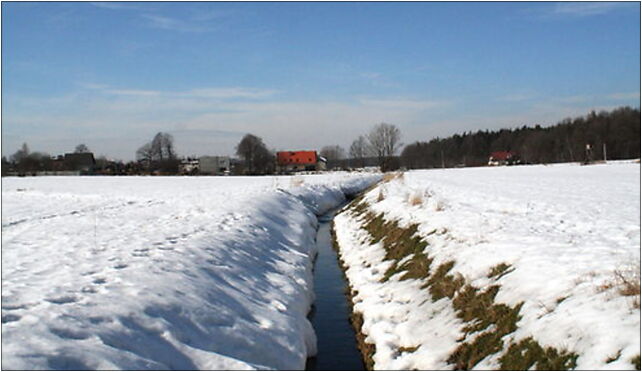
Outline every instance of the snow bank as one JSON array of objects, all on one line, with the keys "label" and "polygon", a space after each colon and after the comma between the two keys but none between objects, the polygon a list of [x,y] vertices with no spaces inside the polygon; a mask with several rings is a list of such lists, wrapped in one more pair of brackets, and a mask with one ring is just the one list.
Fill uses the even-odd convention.
[{"label": "snow bank", "polygon": [[312,261],[317,223],[316,216],[344,201],[345,188],[366,188],[379,177],[340,173],[320,176],[306,176],[294,183],[291,177],[99,177],[2,178],[2,369],[304,369],[306,358],[316,352],[315,334],[306,316],[313,300]]},{"label": "snow bank", "polygon": [[[418,233],[428,245],[424,252],[431,260],[431,270],[449,261],[455,262],[450,275],[459,274],[470,284],[483,291],[493,285],[501,286],[494,301],[513,307],[523,302],[516,331],[503,337],[503,349],[476,363],[475,369],[499,368],[499,358],[510,345],[531,337],[543,346],[577,353],[576,369],[633,369],[632,359],[640,355],[640,321],[639,296],[623,296],[619,291],[616,272],[639,276],[640,246],[640,166],[629,161],[603,165],[587,166],[573,165],[454,169],[405,172],[404,177],[380,185],[365,196],[369,210],[403,226],[418,224]],[[461,343],[473,340],[480,333],[467,335],[461,330],[466,324],[458,317],[449,297],[434,301],[424,285],[426,280],[401,280],[402,272],[382,281],[392,262],[386,261],[382,242],[372,244],[362,218],[345,211],[334,219],[341,257],[348,268],[346,274],[353,289],[357,291],[355,310],[363,313],[363,332],[376,347],[374,358],[376,369],[453,369],[448,359]],[[501,263],[509,265],[509,270],[499,277],[489,278],[489,271]]]}]

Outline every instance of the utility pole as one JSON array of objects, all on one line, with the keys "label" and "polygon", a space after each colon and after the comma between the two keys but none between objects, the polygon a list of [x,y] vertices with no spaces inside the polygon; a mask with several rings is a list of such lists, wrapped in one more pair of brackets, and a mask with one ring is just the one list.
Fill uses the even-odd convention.
[{"label": "utility pole", "polygon": [[441,156],[442,164],[442,168],[445,168],[444,156],[443,149],[441,149]]},{"label": "utility pole", "polygon": [[607,144],[603,143],[603,154],[605,163],[607,160],[607,156],[606,145]]}]

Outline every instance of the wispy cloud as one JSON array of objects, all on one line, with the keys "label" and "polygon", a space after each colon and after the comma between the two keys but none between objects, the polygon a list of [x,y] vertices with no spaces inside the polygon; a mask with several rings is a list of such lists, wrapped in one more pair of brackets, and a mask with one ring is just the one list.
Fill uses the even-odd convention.
[{"label": "wispy cloud", "polygon": [[237,87],[235,88],[213,88],[195,89],[178,93],[179,96],[222,99],[237,98],[258,99],[273,96],[280,91],[275,90],[252,88],[241,88]]},{"label": "wispy cloud", "polygon": [[615,93],[608,95],[608,98],[616,100],[639,100],[640,98],[640,92],[618,92],[620,93]]},{"label": "wispy cloud", "polygon": [[132,2],[91,2],[91,6],[92,5],[96,7],[104,9],[117,10],[132,10],[141,9],[141,7],[133,4]]},{"label": "wispy cloud", "polygon": [[528,101],[534,99],[536,96],[533,94],[517,93],[513,93],[515,94],[510,94],[502,96],[497,98],[498,101],[505,102],[512,102],[510,103],[523,102]]},{"label": "wispy cloud", "polygon": [[370,80],[376,80],[381,78],[382,76],[382,74],[377,72],[363,72],[358,75],[365,79]]},{"label": "wispy cloud", "polygon": [[598,102],[613,101],[640,100],[640,92],[616,92],[618,93],[604,94],[597,94],[591,95],[587,94],[583,94],[560,96],[548,96],[533,93],[529,94],[516,93],[502,96],[497,98],[497,101],[504,102],[526,102],[534,103],[539,102],[555,102],[563,104],[580,104]]},{"label": "wispy cloud", "polygon": [[274,96],[280,92],[278,90],[242,87],[218,87],[200,88],[181,91],[170,91],[121,88],[115,88],[104,84],[86,83],[81,83],[77,86],[104,94],[118,96],[147,97],[180,98],[194,98],[223,100],[236,99],[260,99]]},{"label": "wispy cloud", "polygon": [[437,108],[451,105],[451,102],[447,101],[429,100],[403,99],[362,99],[358,102],[365,106],[377,107],[390,109],[413,110],[424,110]]},{"label": "wispy cloud", "polygon": [[108,94],[122,96],[136,96],[143,97],[148,96],[146,97],[153,96],[161,96],[162,92],[158,91],[148,90],[123,89],[107,89],[102,91]]},{"label": "wispy cloud", "polygon": [[593,103],[609,101],[615,101],[640,100],[640,92],[616,92],[616,93],[596,95],[574,95],[555,98],[551,99],[562,103],[568,103],[572,104],[577,103]]},{"label": "wispy cloud", "polygon": [[142,16],[146,21],[147,26],[154,28],[173,31],[198,33],[215,31],[220,28],[220,24],[212,22],[214,20],[219,17],[214,13],[208,13],[204,14],[196,14],[192,16],[184,18],[163,16],[155,14],[143,14]]},{"label": "wispy cloud", "polygon": [[214,31],[220,28],[220,22],[213,21],[220,21],[231,13],[217,10],[205,9],[196,12],[179,15],[173,13],[169,16],[159,14],[162,8],[154,6],[152,2],[140,4],[128,2],[93,2],[92,5],[99,8],[115,11],[127,10],[128,11],[137,11],[139,17],[143,20],[143,24],[147,27],[172,31],[197,33]]},{"label": "wispy cloud", "polygon": [[570,96],[566,96],[557,98],[558,103],[559,102],[566,103],[581,103],[591,101],[596,99],[596,97],[595,96],[587,95],[572,95]]},{"label": "wispy cloud", "polygon": [[622,4],[617,2],[564,2],[562,3],[555,3],[553,10],[553,14],[580,17],[590,16],[604,14],[609,12],[622,6]]},{"label": "wispy cloud", "polygon": [[542,2],[523,9],[520,11],[522,15],[532,19],[549,20],[555,20],[573,18],[579,18],[604,15],[622,9],[630,9],[639,11],[639,3],[635,2],[594,2],[590,1],[578,2],[569,1],[567,2]]}]

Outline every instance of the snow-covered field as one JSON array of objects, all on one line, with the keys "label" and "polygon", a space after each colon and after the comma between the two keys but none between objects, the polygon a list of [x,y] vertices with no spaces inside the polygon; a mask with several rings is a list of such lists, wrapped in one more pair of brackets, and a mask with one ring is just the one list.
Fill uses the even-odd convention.
[{"label": "snow-covered field", "polygon": [[380,176],[341,173],[302,177],[70,177],[2,178],[2,369],[243,369],[262,368],[303,369],[307,357],[315,353],[315,335],[306,317],[313,298],[311,270],[317,215],[345,201],[344,194],[357,192],[378,180]]},{"label": "snow-covered field", "polygon": [[[501,286],[494,301],[513,307],[523,302],[516,330],[502,337],[503,346],[500,352],[492,353],[475,365],[475,369],[494,369],[499,367],[499,358],[510,345],[531,337],[543,347],[551,347],[577,354],[576,369],[633,369],[633,358],[640,356],[640,319],[639,296],[622,296],[618,273],[639,283],[640,243],[640,163],[615,162],[607,164],[587,166],[568,164],[549,166],[531,166],[410,171],[402,177],[380,185],[364,196],[372,214],[383,213],[385,220],[396,220],[402,227],[418,223],[418,233],[428,244],[424,252],[432,260],[431,269],[453,259],[455,263],[449,274],[461,274],[467,283],[482,290],[492,285]],[[446,297],[434,301],[425,286],[425,279],[400,280],[403,272],[382,280],[392,261],[383,260],[385,253],[381,242],[371,244],[363,219],[352,212],[344,212],[334,219],[341,257],[347,267],[347,276],[353,289],[359,292],[354,296],[355,310],[363,313],[366,341],[375,344],[376,352],[373,357],[376,369],[453,369],[448,359],[462,342],[471,342],[492,328],[466,335],[462,330],[467,324],[458,316],[452,301]],[[503,262],[511,268],[498,277],[489,277],[489,271]]]}]

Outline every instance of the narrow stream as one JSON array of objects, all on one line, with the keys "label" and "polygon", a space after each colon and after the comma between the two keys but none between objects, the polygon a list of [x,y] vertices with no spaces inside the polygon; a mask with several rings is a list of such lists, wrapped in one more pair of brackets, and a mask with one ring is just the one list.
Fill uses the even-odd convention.
[{"label": "narrow stream", "polygon": [[349,320],[350,312],[345,293],[347,287],[347,283],[340,268],[337,256],[332,247],[332,239],[330,229],[330,223],[334,215],[334,211],[319,218],[319,227],[316,241],[318,252],[314,269],[314,284],[316,299],[309,316],[317,336],[317,356],[309,359],[306,366],[306,370],[365,370],[361,355],[357,348],[355,334]]}]

